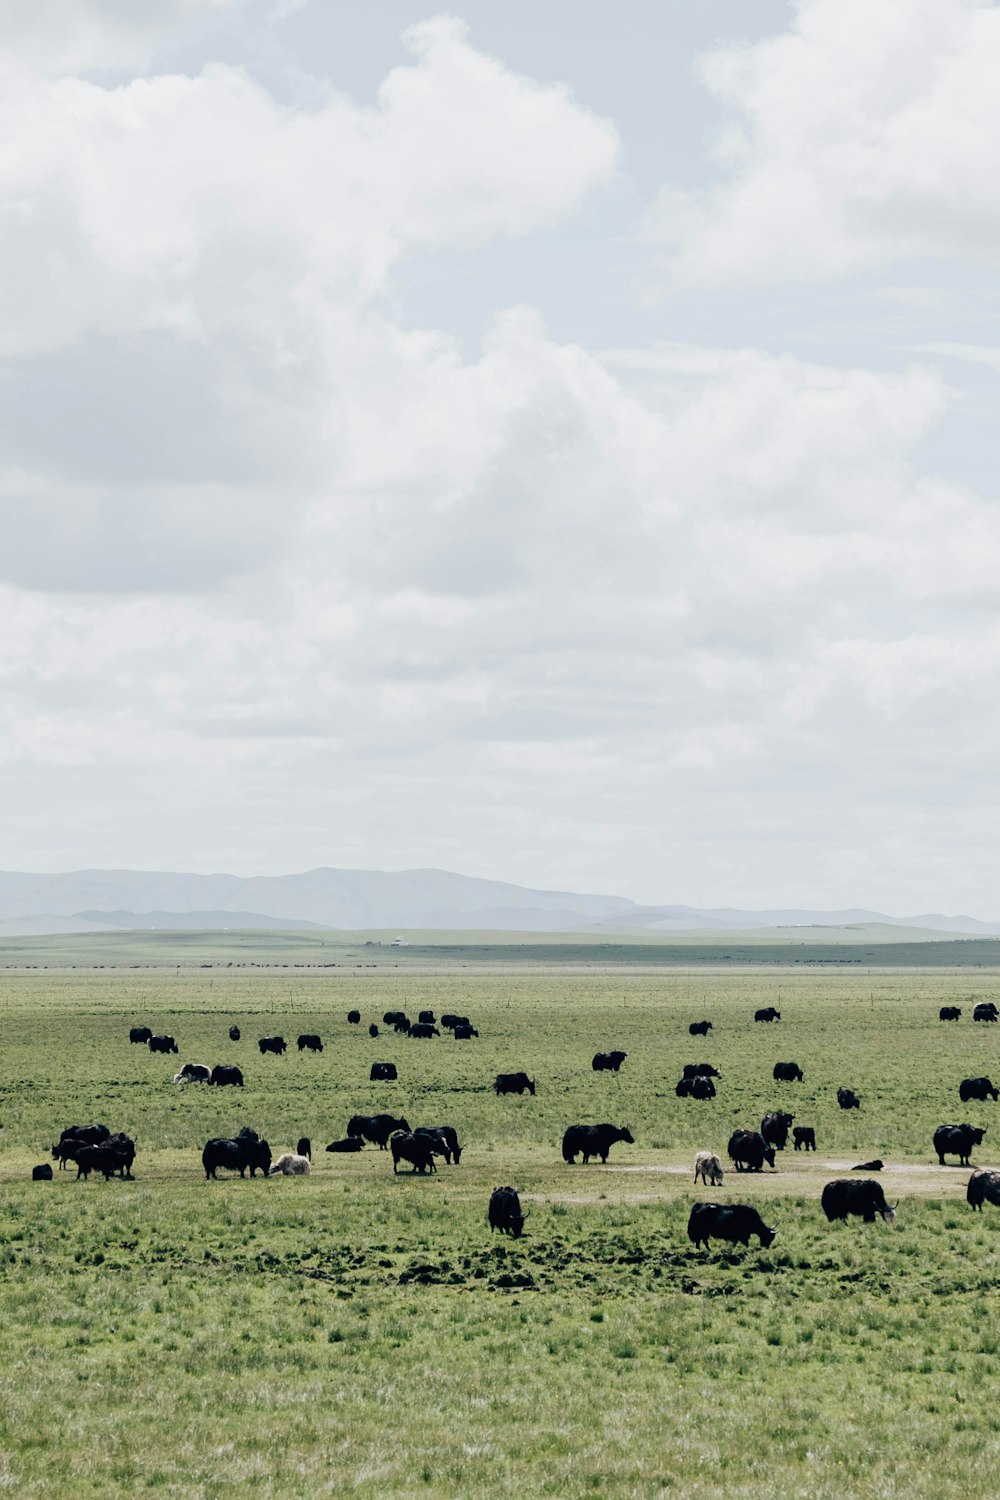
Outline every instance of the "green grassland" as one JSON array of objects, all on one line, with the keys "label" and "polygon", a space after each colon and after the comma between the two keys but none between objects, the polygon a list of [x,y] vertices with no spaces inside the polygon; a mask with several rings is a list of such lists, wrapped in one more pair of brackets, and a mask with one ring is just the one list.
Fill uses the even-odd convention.
[{"label": "green grassland", "polygon": [[[1000,1433],[1000,1209],[974,1215],[963,1200],[968,1171],[938,1166],[929,1139],[938,1122],[968,1118],[1000,1136],[999,1105],[958,1103],[962,1076],[1000,1073],[1000,1027],[972,1024],[971,1007],[1000,989],[1000,973],[983,968],[584,963],[571,943],[562,960],[502,961],[493,953],[303,946],[300,935],[197,934],[197,940],[131,934],[116,947],[109,939],[8,940],[0,960],[0,1488],[47,1496],[429,1496],[542,1495],[798,1497],[995,1496]],[[463,1162],[427,1178],[393,1174],[389,1154],[325,1155],[352,1113],[384,1109],[459,1128]],[[689,1172],[695,1149],[723,1150],[730,1131],[780,1106],[817,1130],[818,1156],[779,1154],[777,1171],[695,1189]],[[63,1126],[98,1119],[137,1138],[135,1181],[27,1180]],[[246,1122],[266,1135],[276,1154],[311,1136],[315,1170],[309,1179],[203,1180],[201,1144]],[[691,1202],[707,1197],[754,1203],[779,1232],[771,1249],[694,1251],[684,1233]],[[876,1154],[897,1223],[827,1225],[817,1202],[825,1180]],[[468,1043],[366,1034],[387,1008],[467,1012],[482,1034]],[[614,1146],[607,1168],[563,1165],[558,1144],[569,1122],[627,1121],[637,1144]],[[491,1241],[484,1216],[491,1188],[511,1182],[531,1214],[522,1241]],[[239,1062],[244,1092],[171,1084],[180,1061]],[[683,1063],[705,1059],[724,1073],[715,1101],[678,1100],[673,1091]],[[496,1098],[488,1086],[495,1072],[524,1068],[538,1081],[538,1096]],[[179,1057],[155,1057],[126,1038],[138,1022],[175,1035]],[[617,1046],[630,1053],[620,1075],[592,1073],[593,1051]],[[278,1031],[292,1044],[287,1057],[260,1057],[255,1038]],[[779,1058],[799,1061],[804,1082],[776,1085],[770,1071]],[[397,1085],[366,1081],[374,1059],[397,1062]],[[323,1055],[295,1052],[298,1032],[322,1034]],[[860,1113],[837,1109],[839,1083],[862,1095]],[[686,1025],[705,1016],[715,1024],[708,1039],[690,1039]],[[773,1002],[782,1022],[754,1025],[753,1009]],[[962,1004],[962,1022],[939,1023],[940,1004]]]}]

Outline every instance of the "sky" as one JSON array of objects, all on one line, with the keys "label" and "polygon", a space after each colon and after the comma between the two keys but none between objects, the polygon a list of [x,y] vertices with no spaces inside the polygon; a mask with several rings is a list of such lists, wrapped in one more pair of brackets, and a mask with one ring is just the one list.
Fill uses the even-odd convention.
[{"label": "sky", "polygon": [[975,0],[503,0],[471,0],[446,13],[410,0],[31,0],[0,0],[0,867],[33,871],[112,867],[274,874],[326,865],[386,870],[433,866],[512,882],[706,906],[847,906],[999,916],[1000,564],[996,418],[1000,359],[1000,6]]}]

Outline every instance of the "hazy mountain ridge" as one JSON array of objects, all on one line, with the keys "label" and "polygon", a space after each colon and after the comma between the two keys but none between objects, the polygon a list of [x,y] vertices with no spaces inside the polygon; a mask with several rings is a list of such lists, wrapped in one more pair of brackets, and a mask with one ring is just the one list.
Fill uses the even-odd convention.
[{"label": "hazy mountain ridge", "polygon": [[176,928],[299,926],[340,930],[416,929],[580,932],[605,928],[667,934],[698,931],[728,931],[882,924],[973,936],[1000,933],[1000,924],[961,915],[924,914],[899,918],[860,908],[843,910],[699,908],[679,904],[641,905],[623,897],[535,889],[433,869],[388,872],[325,868],[287,875],[246,877],[124,870],[87,870],[48,875],[0,871],[0,932],[95,931],[137,927]]}]

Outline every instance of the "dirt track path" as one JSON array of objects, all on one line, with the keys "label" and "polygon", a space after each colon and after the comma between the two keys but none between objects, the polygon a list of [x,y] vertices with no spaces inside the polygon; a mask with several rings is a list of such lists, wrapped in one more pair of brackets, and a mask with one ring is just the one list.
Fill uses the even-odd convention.
[{"label": "dirt track path", "polygon": [[672,1201],[689,1195],[735,1197],[748,1194],[754,1197],[818,1196],[827,1181],[838,1176],[877,1177],[891,1202],[901,1197],[936,1197],[965,1202],[966,1186],[972,1169],[926,1163],[888,1163],[880,1173],[852,1173],[853,1159],[816,1156],[788,1160],[787,1155],[778,1157],[778,1168],[774,1173],[765,1168],[761,1173],[737,1173],[727,1166],[723,1185],[713,1190],[692,1182],[692,1167],[686,1164],[620,1165],[600,1168],[592,1181],[574,1182],[572,1191],[556,1190],[522,1195],[533,1201],[586,1205],[603,1201],[622,1204]]}]

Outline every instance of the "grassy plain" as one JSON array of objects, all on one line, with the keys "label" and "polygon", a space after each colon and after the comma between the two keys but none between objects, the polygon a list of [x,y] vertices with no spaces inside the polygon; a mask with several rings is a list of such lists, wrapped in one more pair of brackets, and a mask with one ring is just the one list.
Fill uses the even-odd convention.
[{"label": "grassy plain", "polygon": [[[407,1496],[543,1495],[796,1497],[995,1496],[1000,1436],[1000,1212],[972,1215],[963,1200],[967,1171],[936,1165],[929,1137],[942,1120],[994,1121],[997,1105],[959,1105],[956,1086],[963,1075],[1000,1072],[1000,1028],[972,1024],[972,1004],[996,996],[1000,975],[988,969],[730,967],[539,963],[342,946],[330,955],[268,939],[202,934],[172,947],[62,945],[1,951],[0,1020],[0,1487],[47,1496]],[[466,1146],[462,1164],[429,1178],[393,1177],[389,1155],[325,1156],[322,1146],[343,1133],[349,1114],[388,1108],[415,1123],[453,1122]],[[690,1184],[690,1160],[778,1106],[817,1129],[817,1159],[783,1153],[776,1173],[727,1180],[714,1194]],[[98,1118],[137,1137],[136,1182],[27,1181],[62,1126]],[[200,1145],[251,1123],[280,1151],[311,1135],[316,1169],[309,1179],[204,1182]],[[694,1252],[684,1232],[691,1201],[708,1196],[755,1203],[779,1232],[771,1250]],[[874,1155],[886,1159],[885,1188],[899,1209],[895,1226],[827,1225],[817,1203],[823,1182]],[[386,1008],[466,1011],[482,1033],[470,1043],[366,1035]],[[568,1122],[628,1121],[637,1145],[614,1147],[608,1168],[564,1166],[558,1144]],[[531,1210],[524,1240],[491,1244],[484,1217],[491,1187],[510,1181]],[[246,1091],[173,1087],[171,1075],[181,1061],[239,1061]],[[725,1075],[716,1101],[677,1100],[673,1091],[682,1063],[711,1059]],[[141,1021],[176,1035],[181,1055],[165,1060],[127,1042],[128,1027]],[[496,1071],[524,1068],[538,1080],[538,1097],[496,1099],[487,1086]],[[593,1051],[618,1046],[630,1053],[620,1076],[591,1072]],[[254,1040],[278,1030],[293,1044],[289,1056],[260,1058]],[[770,1070],[777,1059],[797,1059],[805,1082],[775,1085]],[[396,1061],[398,1085],[368,1084],[372,1059]],[[325,1038],[322,1056],[295,1053],[294,1036],[315,1029]],[[842,1082],[862,1095],[861,1113],[841,1113],[834,1096]],[[783,1022],[755,1026],[752,1010],[773,1002]],[[715,1023],[708,1040],[690,1039],[686,1025],[705,1016]],[[937,1022],[944,1003],[964,1006],[960,1024]],[[346,1025],[353,1005],[366,1024]]]}]

